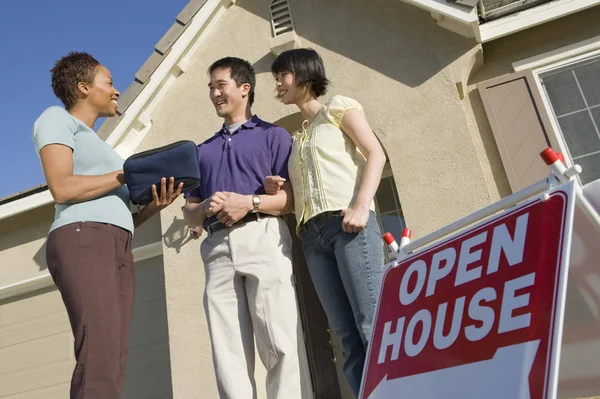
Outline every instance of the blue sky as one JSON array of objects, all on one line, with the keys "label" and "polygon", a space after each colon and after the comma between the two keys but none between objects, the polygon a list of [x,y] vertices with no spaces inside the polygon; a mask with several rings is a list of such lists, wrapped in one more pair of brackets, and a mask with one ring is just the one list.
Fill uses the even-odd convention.
[{"label": "blue sky", "polygon": [[0,103],[0,172],[3,183],[0,187],[0,198],[46,182],[31,139],[32,124],[42,111],[50,105],[61,105],[51,91],[49,70],[57,59],[71,50],[87,51],[110,69],[117,88],[123,92],[132,81],[135,73],[152,52],[155,44],[169,28],[189,0],[105,0],[101,2],[74,0],[7,0],[2,2],[0,13],[0,36],[2,43],[0,54],[0,84],[4,91]]}]

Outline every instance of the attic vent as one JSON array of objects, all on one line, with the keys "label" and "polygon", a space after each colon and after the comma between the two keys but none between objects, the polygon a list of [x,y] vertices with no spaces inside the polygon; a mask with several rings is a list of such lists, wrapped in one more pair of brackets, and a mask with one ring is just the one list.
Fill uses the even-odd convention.
[{"label": "attic vent", "polygon": [[272,0],[270,8],[271,16],[271,24],[273,29],[273,33],[275,37],[279,36],[285,33],[294,31],[294,27],[288,0]]}]

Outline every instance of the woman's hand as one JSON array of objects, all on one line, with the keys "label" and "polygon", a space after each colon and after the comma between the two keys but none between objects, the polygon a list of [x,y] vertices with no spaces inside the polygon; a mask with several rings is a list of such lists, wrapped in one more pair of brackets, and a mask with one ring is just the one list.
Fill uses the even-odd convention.
[{"label": "woman's hand", "polygon": [[275,195],[282,187],[286,181],[286,179],[277,175],[278,176],[267,176],[264,181],[263,186],[264,184],[265,193],[271,195]]},{"label": "woman's hand", "polygon": [[164,176],[161,180],[160,196],[155,185],[152,186],[153,201],[138,212],[133,215],[134,225],[137,228],[151,217],[166,207],[173,203],[176,198],[180,195],[183,187],[183,183],[179,184],[176,190],[174,190],[174,177],[170,177],[168,185]]},{"label": "woman's hand", "polygon": [[153,200],[151,204],[159,210],[161,210],[173,203],[176,198],[180,195],[183,187],[183,182],[180,183],[174,192],[174,177],[170,177],[168,184],[166,182],[166,178],[162,177],[161,182],[160,197],[157,191],[156,185],[152,185]]},{"label": "woman's hand", "polygon": [[341,215],[343,217],[342,228],[344,232],[351,233],[357,233],[363,230],[366,226],[368,222],[369,218],[369,214],[370,210],[368,206],[352,206],[354,207],[342,210]]}]

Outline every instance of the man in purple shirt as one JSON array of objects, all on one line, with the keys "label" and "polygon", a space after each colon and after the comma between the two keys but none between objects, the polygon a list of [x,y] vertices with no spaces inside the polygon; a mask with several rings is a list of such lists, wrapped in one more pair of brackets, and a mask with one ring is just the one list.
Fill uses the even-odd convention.
[{"label": "man in purple shirt", "polygon": [[255,74],[249,62],[237,58],[227,57],[217,61],[210,67],[209,97],[224,124],[220,131],[198,146],[201,177],[201,186],[187,194],[184,216],[191,228],[201,226],[208,232],[199,249],[205,266],[206,284],[204,300],[213,352],[213,359],[220,397],[231,399],[256,397],[256,384],[254,380],[254,339],[261,359],[267,370],[266,386],[268,399],[301,399],[297,333],[298,318],[292,273],[291,250],[291,237],[286,223],[278,216],[293,211],[293,199],[290,189],[281,190],[277,195],[264,195],[263,179],[270,175],[288,176],[287,163],[291,149],[291,137],[285,129],[266,122],[250,112],[254,98]]}]

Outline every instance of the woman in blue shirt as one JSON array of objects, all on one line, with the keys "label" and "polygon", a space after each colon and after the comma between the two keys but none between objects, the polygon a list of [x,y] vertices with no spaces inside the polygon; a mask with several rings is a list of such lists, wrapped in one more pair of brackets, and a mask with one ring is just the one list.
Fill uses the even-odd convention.
[{"label": "woman in blue shirt", "polygon": [[55,219],[51,227],[47,242],[46,259],[49,271],[62,296],[69,318],[74,336],[76,364],[71,380],[70,397],[74,399],[116,399],[120,397],[125,375],[130,325],[133,310],[135,278],[131,242],[133,230],[172,202],[180,194],[182,186],[174,188],[173,178],[162,180],[159,194],[156,185],[152,187],[154,201],[137,213],[131,214],[129,206],[129,196],[122,168],[124,161],[111,146],[98,137],[93,128],[98,118],[115,116],[120,92],[114,87],[110,71],[87,53],[75,52],[62,57],[51,70],[53,91],[66,108],[52,106],[45,110],[35,122],[32,136],[51,193],[56,203]]}]

